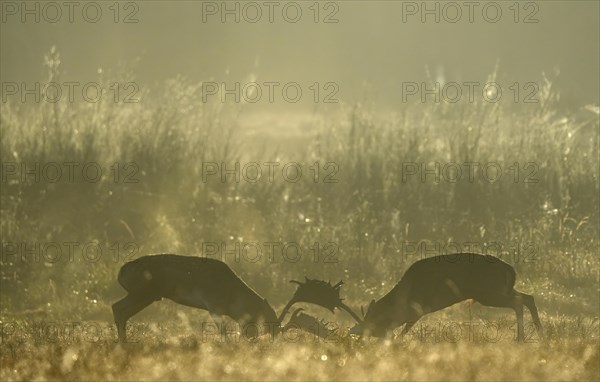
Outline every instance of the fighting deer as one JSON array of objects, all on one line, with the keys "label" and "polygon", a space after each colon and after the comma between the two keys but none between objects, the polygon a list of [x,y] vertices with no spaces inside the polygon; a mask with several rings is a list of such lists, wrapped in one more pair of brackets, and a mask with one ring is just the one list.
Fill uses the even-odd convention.
[{"label": "fighting deer", "polygon": [[126,323],[133,316],[154,302],[166,298],[180,304],[206,310],[218,325],[223,323],[223,316],[227,316],[238,322],[244,330],[242,334],[250,338],[269,333],[273,335],[291,327],[308,330],[319,323],[313,317],[296,312],[286,327],[281,327],[281,323],[293,304],[297,302],[306,302],[316,304],[332,310],[336,306],[349,310],[339,299],[339,289],[341,282],[334,286],[319,280],[306,279],[305,283],[294,281],[299,287],[278,318],[269,303],[239,278],[227,264],[218,260],[201,257],[183,256],[168,254],[161,254],[141,257],[124,265],[119,271],[118,280],[121,285],[128,293],[126,297],[113,304],[112,308],[120,342],[126,342]]},{"label": "fighting deer", "polygon": [[399,282],[387,294],[377,301],[372,300],[363,319],[351,330],[351,334],[369,333],[377,337],[388,336],[395,328],[405,325],[401,333],[405,335],[423,315],[440,310],[467,299],[472,299],[485,306],[511,308],[516,312],[517,324],[517,337],[520,342],[524,339],[523,314],[523,304],[529,310],[538,334],[542,337],[542,328],[533,296],[514,290],[516,275],[514,267],[495,257],[471,253],[460,253],[458,254],[436,256],[420,260],[411,265]]}]

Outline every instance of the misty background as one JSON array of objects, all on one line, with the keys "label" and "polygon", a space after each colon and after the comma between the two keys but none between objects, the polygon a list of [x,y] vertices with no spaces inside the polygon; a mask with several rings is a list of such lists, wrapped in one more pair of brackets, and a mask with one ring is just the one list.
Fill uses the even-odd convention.
[{"label": "misty background", "polygon": [[[105,3],[101,20],[94,24],[85,22],[76,8],[74,22],[70,24],[65,13],[59,22],[20,22],[19,15],[7,15],[2,25],[2,81],[42,81],[43,74],[39,67],[45,52],[54,44],[61,53],[64,64],[64,80],[91,81],[96,80],[98,68],[111,68],[120,63],[136,63],[135,78],[142,88],[153,88],[166,79],[182,75],[193,81],[247,81],[252,73],[257,81],[336,82],[340,85],[339,99],[349,103],[361,100],[367,95],[390,110],[401,107],[401,82],[426,80],[425,66],[429,67],[432,75],[445,81],[483,81],[498,63],[505,83],[539,81],[542,72],[551,73],[560,70],[557,85],[561,90],[563,104],[571,106],[597,99],[600,34],[598,23],[599,3],[594,1],[536,1],[538,9],[524,7],[527,2],[521,2],[519,18],[523,19],[531,13],[537,23],[514,22],[515,15],[508,2],[501,2],[502,16],[497,23],[486,22],[482,15],[482,7],[475,8],[473,23],[469,22],[466,7],[462,7],[462,17],[455,23],[444,21],[443,2],[437,2],[442,16],[439,23],[433,22],[435,16],[427,15],[427,23],[420,22],[420,15],[403,14],[403,2],[385,1],[335,1],[336,7],[320,8],[320,19],[331,14],[337,23],[314,22],[309,2],[301,2],[302,18],[296,23],[286,22],[282,16],[282,7],[275,8],[273,24],[268,21],[267,8],[263,7],[263,17],[256,23],[242,21],[235,23],[230,15],[225,23],[220,22],[220,14],[203,16],[203,1],[150,1],[136,3],[138,7],[133,14],[138,23],[114,23]],[[279,102],[275,105],[261,103],[251,106],[252,111],[311,113],[315,105],[306,98],[299,104]],[[123,18],[134,10],[123,6],[119,17]],[[218,5],[232,7],[234,2],[212,2]],[[433,8],[435,2],[424,3]]]}]

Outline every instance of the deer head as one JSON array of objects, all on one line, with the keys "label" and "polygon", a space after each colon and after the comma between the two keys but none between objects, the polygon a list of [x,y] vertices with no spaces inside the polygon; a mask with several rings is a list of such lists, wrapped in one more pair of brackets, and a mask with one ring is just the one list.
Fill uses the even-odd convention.
[{"label": "deer head", "polygon": [[361,336],[366,333],[376,337],[382,337],[386,335],[389,328],[393,328],[396,320],[396,313],[386,307],[386,305],[373,299],[368,306],[366,313],[363,314],[363,320],[356,325],[350,330],[350,334]]}]

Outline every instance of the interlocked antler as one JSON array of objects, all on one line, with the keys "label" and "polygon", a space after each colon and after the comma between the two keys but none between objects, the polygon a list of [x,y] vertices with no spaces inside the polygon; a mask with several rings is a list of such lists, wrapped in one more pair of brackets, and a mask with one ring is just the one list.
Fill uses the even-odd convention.
[{"label": "interlocked antler", "polygon": [[320,337],[327,339],[331,338],[336,335],[337,329],[330,329],[328,325],[325,321],[317,319],[307,314],[303,313],[303,309],[301,308],[295,310],[287,324],[283,328],[283,332],[292,329],[301,329]]},{"label": "interlocked antler", "polygon": [[298,284],[298,288],[290,301],[286,305],[279,318],[279,322],[281,323],[288,311],[294,303],[303,302],[315,304],[323,307],[333,312],[336,307],[344,310],[350,314],[359,324],[363,321],[346,305],[345,305],[340,297],[340,289],[343,282],[341,281],[334,285],[329,282],[315,279],[309,279],[305,277],[305,283],[293,280],[289,282]]}]

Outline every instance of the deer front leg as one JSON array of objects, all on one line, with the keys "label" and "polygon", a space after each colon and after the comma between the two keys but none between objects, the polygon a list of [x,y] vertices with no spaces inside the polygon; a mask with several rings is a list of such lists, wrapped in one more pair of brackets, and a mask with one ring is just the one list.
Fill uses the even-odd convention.
[{"label": "deer front leg", "polygon": [[128,294],[126,297],[112,305],[112,310],[118,333],[119,341],[123,343],[126,342],[126,324],[129,318],[136,314],[152,303],[156,299],[153,297]]},{"label": "deer front leg", "polygon": [[403,339],[406,335],[416,323],[422,316],[422,315],[416,312],[411,310],[411,312],[406,319],[407,320],[403,320],[405,324],[400,334],[401,339],[402,337]]},{"label": "deer front leg", "polygon": [[537,308],[535,304],[533,296],[526,294],[521,292],[515,291],[515,293],[521,296],[523,303],[528,309],[531,315],[537,332],[540,338],[543,338],[543,329],[539,317]]},{"label": "deer front leg", "polygon": [[227,323],[224,317],[224,316],[211,312],[209,312],[210,315],[216,326],[218,330],[222,340],[226,338],[228,332],[227,331]]},{"label": "deer front leg", "polygon": [[517,323],[517,340],[520,342],[524,341],[524,335],[523,312],[523,306],[522,299],[518,296],[516,296],[514,300],[514,307],[513,307],[516,313]]}]

